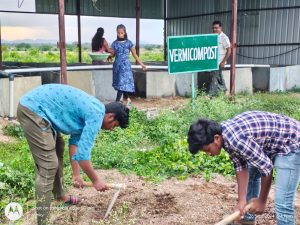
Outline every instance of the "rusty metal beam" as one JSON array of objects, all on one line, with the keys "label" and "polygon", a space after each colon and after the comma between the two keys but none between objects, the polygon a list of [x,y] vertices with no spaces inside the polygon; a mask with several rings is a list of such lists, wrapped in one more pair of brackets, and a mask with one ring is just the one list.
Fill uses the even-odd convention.
[{"label": "rusty metal beam", "polygon": [[232,43],[231,44],[232,50],[231,59],[230,78],[230,93],[231,95],[235,95],[235,71],[236,61],[237,43],[237,0],[232,0],[232,7],[231,26],[231,39]]},{"label": "rusty metal beam", "polygon": [[67,68],[66,55],[66,51],[65,32],[65,26],[64,13],[65,9],[64,4],[64,0],[58,0],[59,6],[59,13],[58,17],[59,23],[59,41],[58,46],[60,50],[60,58],[61,76],[61,82],[62,84],[66,84],[68,83],[67,78],[67,73],[66,66]]},{"label": "rusty metal beam", "polygon": [[163,44],[164,48],[164,61],[167,61],[167,0],[164,0],[164,9],[163,7],[164,13],[164,46]]},{"label": "rusty metal beam", "polygon": [[78,46],[78,62],[81,63],[82,63],[82,50],[81,35],[81,24],[80,9],[80,0],[77,0],[77,18],[78,34],[78,43],[77,48]]},{"label": "rusty metal beam", "polygon": [[136,52],[139,57],[140,54],[140,26],[141,10],[141,0],[136,0]]}]

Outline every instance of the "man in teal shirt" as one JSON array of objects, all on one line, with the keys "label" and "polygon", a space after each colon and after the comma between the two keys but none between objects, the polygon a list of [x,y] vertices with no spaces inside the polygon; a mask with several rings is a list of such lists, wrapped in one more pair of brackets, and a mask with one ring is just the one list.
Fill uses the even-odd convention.
[{"label": "man in teal shirt", "polygon": [[75,196],[69,196],[64,193],[63,184],[63,167],[64,141],[59,133],[70,134],[69,145],[71,165],[73,170],[73,180],[76,185],[81,186],[82,180],[79,174],[81,168],[92,181],[95,189],[99,191],[105,191],[107,187],[97,174],[90,161],[91,157],[91,151],[95,139],[100,129],[112,130],[116,125],[125,128],[128,126],[129,114],[129,109],[121,104],[116,102],[104,105],[94,97],[80,90],[70,86],[59,84],[42,85],[21,97],[17,112],[17,117],[23,129],[35,162],[36,182],[37,217],[39,225],[46,224],[50,209],[51,198],[53,193],[56,199],[72,204],[77,204],[79,199]]}]

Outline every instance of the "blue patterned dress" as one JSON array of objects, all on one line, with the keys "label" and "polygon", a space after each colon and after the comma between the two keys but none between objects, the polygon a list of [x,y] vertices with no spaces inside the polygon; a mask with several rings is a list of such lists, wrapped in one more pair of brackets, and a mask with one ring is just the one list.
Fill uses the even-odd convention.
[{"label": "blue patterned dress", "polygon": [[130,40],[126,40],[121,42],[119,41],[114,41],[111,46],[115,53],[116,57],[113,66],[113,83],[112,85],[115,90],[117,90],[134,93],[135,92],[133,75],[129,58],[130,51],[133,46],[133,44]]}]

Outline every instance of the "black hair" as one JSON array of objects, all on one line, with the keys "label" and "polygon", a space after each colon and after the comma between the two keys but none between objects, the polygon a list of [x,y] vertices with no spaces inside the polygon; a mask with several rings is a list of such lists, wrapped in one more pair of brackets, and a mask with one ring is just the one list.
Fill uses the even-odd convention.
[{"label": "black hair", "polygon": [[188,134],[189,151],[193,154],[195,154],[206,145],[210,144],[214,142],[214,136],[218,134],[219,135],[223,134],[222,133],[222,128],[220,124],[214,121],[205,119],[201,119],[191,125]]},{"label": "black hair", "polygon": [[127,34],[125,25],[121,24],[119,24],[116,29],[116,30],[121,29],[123,29],[125,33],[124,38],[123,39],[118,37],[117,35],[117,38],[118,41],[128,40],[128,35]]},{"label": "black hair", "polygon": [[128,126],[129,122],[129,112],[130,110],[125,106],[122,103],[118,102],[113,102],[105,105],[106,113],[111,113],[115,114],[115,121],[116,119],[119,123],[121,128],[125,128]]},{"label": "black hair", "polygon": [[98,28],[96,33],[92,39],[92,51],[99,51],[102,47],[104,43],[104,39],[103,37],[104,33],[104,29],[101,27],[99,28]]},{"label": "black hair", "polygon": [[222,27],[222,23],[219,21],[217,20],[213,22],[212,25],[220,25],[218,26]]}]

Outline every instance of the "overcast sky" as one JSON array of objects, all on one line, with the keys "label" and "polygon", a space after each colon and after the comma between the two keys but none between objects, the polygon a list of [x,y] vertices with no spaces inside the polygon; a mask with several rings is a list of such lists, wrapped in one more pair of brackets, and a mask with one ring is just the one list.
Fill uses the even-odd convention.
[{"label": "overcast sky", "polygon": [[[58,19],[57,15],[28,14],[20,13],[0,13],[0,18],[2,26],[2,39],[7,40],[35,39],[58,40]],[[135,19],[114,18],[102,17],[86,17],[82,16],[81,25],[82,23],[82,42],[90,42],[93,35],[98,27],[103,27],[105,30],[105,37],[110,43],[116,39],[116,26],[122,22],[127,28],[127,32],[130,39],[135,43]],[[141,42],[144,43],[163,44],[163,20],[148,20],[143,19],[141,22]],[[77,41],[77,18],[74,16],[65,16],[66,32],[66,42],[72,42]],[[0,1],[8,1],[6,0],[0,0]],[[12,2],[13,0],[7,0]]]}]

